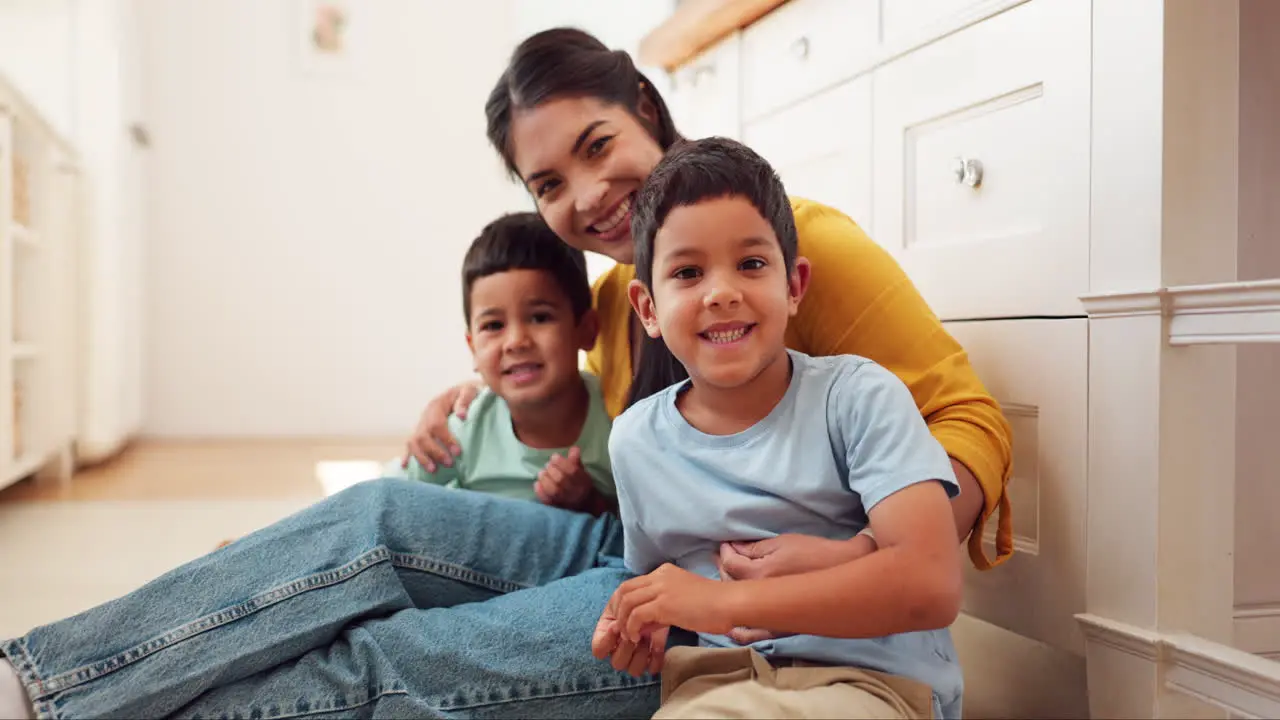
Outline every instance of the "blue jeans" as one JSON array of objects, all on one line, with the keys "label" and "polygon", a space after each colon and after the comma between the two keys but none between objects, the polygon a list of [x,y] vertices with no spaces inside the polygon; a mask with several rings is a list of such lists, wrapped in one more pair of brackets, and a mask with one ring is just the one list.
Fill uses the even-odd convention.
[{"label": "blue jeans", "polygon": [[40,717],[467,717],[648,717],[659,708],[658,678],[634,678],[591,656],[590,638],[599,614],[616,587],[630,576],[622,566],[622,527],[612,515],[596,518],[526,502],[395,479],[382,479],[358,485],[167,574],[128,595],[0,645],[28,688],[34,687]]}]

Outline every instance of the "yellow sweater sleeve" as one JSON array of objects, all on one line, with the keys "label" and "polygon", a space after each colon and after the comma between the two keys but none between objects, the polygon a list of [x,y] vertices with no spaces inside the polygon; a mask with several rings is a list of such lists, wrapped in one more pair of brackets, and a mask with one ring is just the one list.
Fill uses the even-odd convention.
[{"label": "yellow sweater sleeve", "polygon": [[[584,369],[600,378],[604,365],[604,358],[603,345],[599,333],[593,346],[587,353]],[[609,273],[607,272],[599,277],[592,286],[593,306],[599,316],[601,324],[609,322],[614,318],[606,317],[605,311],[600,308],[600,295],[601,287],[608,281]]]},{"label": "yellow sweater sleeve", "polygon": [[[895,373],[908,387],[933,434],[950,456],[971,470],[984,492],[984,506],[969,539],[969,554],[976,568],[986,569],[1001,563],[1012,554],[1012,521],[1006,489],[1011,469],[1011,429],[997,402],[986,390],[958,342],[950,335],[893,257],[869,238],[853,220],[832,208],[793,198],[799,241],[799,254],[810,261],[812,269],[810,287],[787,331],[787,345],[811,355],[854,354],[869,358]],[[988,558],[981,540],[987,519],[998,512],[995,559]]]}]

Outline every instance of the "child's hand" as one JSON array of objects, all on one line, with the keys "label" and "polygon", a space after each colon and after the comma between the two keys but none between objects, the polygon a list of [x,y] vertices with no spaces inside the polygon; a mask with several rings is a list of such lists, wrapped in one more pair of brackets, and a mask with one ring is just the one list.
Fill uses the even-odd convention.
[{"label": "child's hand", "polygon": [[594,656],[599,659],[611,658],[611,665],[616,669],[638,677],[647,673],[656,674],[660,672],[664,663],[666,645],[670,627],[653,628],[638,644],[624,637],[614,615],[614,603],[612,599],[600,617],[592,638],[592,651]]},{"label": "child's hand", "polygon": [[579,510],[583,508],[590,497],[594,488],[593,480],[581,465],[581,451],[577,446],[570,449],[567,458],[555,453],[538,476],[534,488],[535,494],[542,503],[570,510]]},{"label": "child's hand", "polygon": [[646,631],[656,626],[678,626],[694,632],[725,634],[733,629],[726,606],[732,594],[743,586],[739,583],[724,583],[708,579],[668,563],[648,574],[625,582],[618,588],[610,602],[618,627],[624,638],[638,643]]}]

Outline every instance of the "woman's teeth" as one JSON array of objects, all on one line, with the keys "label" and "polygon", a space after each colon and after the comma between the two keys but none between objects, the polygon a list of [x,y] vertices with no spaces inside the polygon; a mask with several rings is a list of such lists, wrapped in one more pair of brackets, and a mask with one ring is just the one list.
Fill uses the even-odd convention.
[{"label": "woman's teeth", "polygon": [[607,218],[594,224],[593,226],[597,233],[608,233],[626,218],[627,214],[631,208],[631,197],[629,196],[622,201],[611,215]]}]

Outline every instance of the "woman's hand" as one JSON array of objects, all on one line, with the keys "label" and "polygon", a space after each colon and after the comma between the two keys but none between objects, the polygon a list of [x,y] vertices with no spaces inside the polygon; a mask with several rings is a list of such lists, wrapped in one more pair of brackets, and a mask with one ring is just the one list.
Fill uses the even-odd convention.
[{"label": "woman's hand", "polygon": [[798,574],[827,568],[846,563],[868,554],[876,549],[875,541],[863,534],[848,540],[835,540],[799,534],[784,534],[775,537],[753,542],[721,543],[719,559],[721,574],[731,580],[747,580]]},{"label": "woman's hand", "polygon": [[[722,581],[747,580],[798,574],[823,569],[848,562],[871,553],[878,547],[869,535],[859,535],[849,540],[842,541],[797,534],[784,534],[760,541],[721,543],[718,563]],[[737,627],[727,634],[734,641],[743,645],[784,636],[765,629]]]},{"label": "woman's hand", "polygon": [[467,410],[483,385],[479,380],[471,380],[450,388],[429,402],[422,414],[413,434],[406,444],[406,452],[401,465],[407,468],[410,458],[415,458],[428,473],[435,472],[437,463],[446,466],[452,466],[454,459],[461,454],[461,449],[448,427],[448,416],[455,413],[459,418],[465,418]]}]

